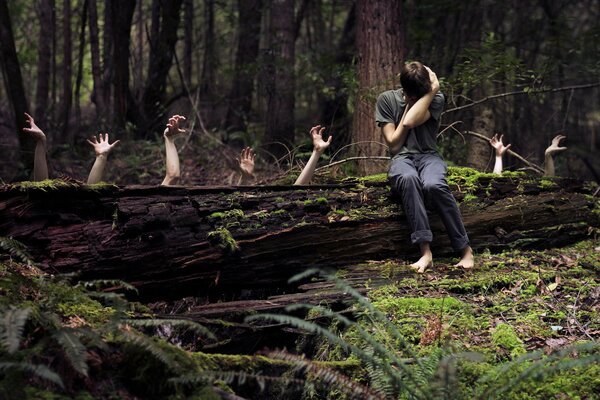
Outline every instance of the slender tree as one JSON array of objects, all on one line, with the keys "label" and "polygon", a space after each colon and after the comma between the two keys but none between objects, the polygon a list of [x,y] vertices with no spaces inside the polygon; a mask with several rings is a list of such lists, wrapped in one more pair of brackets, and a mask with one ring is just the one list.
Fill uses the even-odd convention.
[{"label": "slender tree", "polygon": [[37,70],[37,78],[35,108],[35,120],[43,124],[47,121],[48,114],[48,106],[50,83],[52,51],[52,37],[54,29],[52,15],[54,7],[54,0],[41,0],[39,3],[39,26]]},{"label": "slender tree", "polygon": [[72,99],[72,55],[71,24],[71,0],[63,0],[63,49],[62,72],[62,93],[60,119],[60,123],[62,126],[62,135],[63,141],[66,139],[69,131],[69,121]]},{"label": "slender tree", "polygon": [[[378,94],[384,90],[393,88],[397,85],[396,77],[400,70],[404,56],[404,35],[403,4],[402,0],[357,0],[357,28],[358,74],[359,87],[353,119],[353,135],[354,141],[359,143],[357,154],[361,156],[372,156],[385,154],[386,150],[381,144],[382,140],[380,130],[375,126],[374,107]],[[382,167],[371,160],[359,161],[359,173],[371,173],[381,171]]]},{"label": "slender tree", "polygon": [[7,1],[5,0],[0,0],[0,61],[6,90],[8,94],[10,104],[14,113],[16,132],[20,144],[21,160],[27,169],[33,170],[33,150],[35,146],[34,140],[28,135],[24,135],[21,129],[25,127],[25,121],[24,114],[27,110],[27,103],[25,89],[23,83],[19,61],[17,55]]},{"label": "slender tree", "polygon": [[204,13],[204,53],[201,78],[201,81],[199,85],[201,95],[205,97],[214,95],[215,91],[215,79],[217,60],[215,41],[215,0],[205,0]]},{"label": "slender tree", "polygon": [[259,52],[262,8],[262,0],[238,0],[239,17],[238,18],[238,42],[234,74],[232,86],[229,94],[228,109],[226,119],[226,124],[227,130],[231,132],[238,131],[245,131],[247,122],[251,113],[252,105],[252,97],[254,89],[254,81],[256,74],[256,62]]},{"label": "slender tree", "polygon": [[78,66],[75,87],[75,96],[74,100],[76,120],[76,127],[75,132],[79,132],[81,124],[81,115],[80,94],[83,75],[84,54],[85,50],[86,37],[85,33],[86,29],[88,10],[89,0],[83,0],[83,3],[81,15],[81,23],[79,37]]},{"label": "slender tree", "polygon": [[267,107],[266,128],[264,142],[266,150],[271,154],[278,158],[286,154],[287,150],[285,146],[291,146],[294,140],[295,123],[294,119],[295,97],[295,75],[294,71],[295,57],[295,29],[294,0],[272,0],[270,20],[271,30],[270,34],[271,38],[269,52],[271,57],[272,81],[270,87],[267,91]]},{"label": "slender tree", "polygon": [[97,3],[96,1],[91,1],[88,8],[89,16],[90,38],[90,49],[92,65],[93,89],[93,94],[92,98],[96,109],[97,123],[100,129],[107,127],[107,115],[108,111],[106,87],[102,80],[104,75],[101,60],[101,54],[99,38]]},{"label": "slender tree", "polygon": [[183,66],[183,74],[185,82],[188,87],[191,87],[192,69],[192,53],[194,40],[194,4],[193,0],[184,0],[184,43]]}]

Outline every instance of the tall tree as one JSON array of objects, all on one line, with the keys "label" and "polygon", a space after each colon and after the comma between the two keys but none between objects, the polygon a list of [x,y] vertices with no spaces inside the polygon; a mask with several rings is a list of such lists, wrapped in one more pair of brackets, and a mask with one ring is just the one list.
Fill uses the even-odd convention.
[{"label": "tall tree", "polygon": [[127,118],[129,98],[129,74],[130,38],[133,15],[135,10],[136,0],[121,0],[111,2],[112,12],[111,19],[113,26],[111,30],[113,34],[112,38],[113,60],[114,75],[113,84],[113,89],[114,121],[117,128],[124,129]]},{"label": "tall tree", "polygon": [[184,0],[184,43],[183,66],[183,74],[186,85],[189,87],[191,86],[192,68],[192,56],[194,33],[194,4],[193,0]]},{"label": "tall tree", "polygon": [[28,135],[24,135],[21,129],[25,127],[25,121],[24,114],[27,110],[27,103],[25,89],[23,83],[20,66],[16,50],[8,5],[6,0],[0,0],[0,61],[6,90],[14,113],[15,123],[17,129],[16,133],[20,144],[21,160],[27,169],[33,170],[33,150],[35,146],[34,140]]},{"label": "tall tree", "polygon": [[217,59],[215,41],[215,0],[205,0],[204,15],[204,53],[202,69],[201,81],[199,86],[201,95],[208,96],[215,94],[215,79]]},{"label": "tall tree", "polygon": [[295,74],[294,70],[295,60],[295,27],[294,0],[273,0],[271,4],[270,19],[271,30],[270,35],[270,46],[269,50],[271,57],[272,81],[270,87],[267,91],[267,106],[266,127],[264,143],[267,151],[278,158],[286,154],[287,150],[282,144],[289,147],[293,143],[295,124],[294,118],[295,98]]},{"label": "tall tree", "polygon": [[147,77],[142,102],[143,111],[142,132],[143,135],[149,135],[163,118],[164,110],[161,105],[164,100],[166,86],[167,76],[172,64],[173,57],[177,40],[177,34],[179,23],[182,0],[163,0],[153,4],[153,6],[160,6],[160,26],[154,18],[155,11],[153,8],[153,17],[152,32],[157,37],[150,37],[151,46]]},{"label": "tall tree", "polygon": [[252,109],[252,97],[254,89],[254,79],[256,75],[256,62],[259,50],[262,8],[262,0],[238,0],[238,8],[239,12],[238,23],[238,42],[233,81],[229,96],[226,123],[227,130],[231,132],[240,131],[245,131],[247,122]]},{"label": "tall tree", "polygon": [[[353,119],[353,135],[354,141],[359,143],[357,155],[362,156],[374,156],[386,153],[385,148],[379,144],[382,140],[380,130],[375,126],[374,107],[378,94],[384,90],[393,88],[396,84],[396,77],[400,70],[404,56],[404,37],[403,4],[402,0],[357,0],[357,40],[358,62],[358,81],[359,85]],[[365,160],[358,163],[360,173],[367,173],[380,172],[382,168],[371,160]]]},{"label": "tall tree", "polygon": [[74,132],[79,132],[81,124],[80,92],[83,76],[84,53],[85,51],[86,37],[85,33],[86,29],[88,10],[89,0],[83,0],[83,5],[80,17],[81,17],[81,21],[79,37],[78,66],[75,85],[75,96],[74,100],[76,121]]},{"label": "tall tree", "polygon": [[108,109],[106,87],[102,80],[104,75],[101,61],[101,57],[99,37],[97,2],[95,1],[91,1],[88,8],[89,16],[90,38],[90,49],[92,65],[93,89],[93,94],[92,98],[96,108],[97,123],[100,129],[107,127],[107,119]]},{"label": "tall tree", "polygon": [[62,126],[62,134],[63,140],[66,139],[69,129],[69,121],[72,99],[72,51],[71,28],[71,0],[63,0],[63,53],[62,76],[62,82],[63,86],[61,104],[60,122]]},{"label": "tall tree", "polygon": [[43,124],[47,121],[48,113],[48,104],[50,84],[52,51],[52,37],[54,30],[52,14],[54,7],[54,0],[41,0],[39,3],[39,26],[37,72],[36,98],[35,103],[35,119]]}]

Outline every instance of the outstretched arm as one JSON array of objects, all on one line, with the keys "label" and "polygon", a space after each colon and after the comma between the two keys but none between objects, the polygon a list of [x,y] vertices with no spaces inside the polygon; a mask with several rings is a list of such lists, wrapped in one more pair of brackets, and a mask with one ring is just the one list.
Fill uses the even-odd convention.
[{"label": "outstretched arm", "polygon": [[181,133],[185,133],[185,130],[180,128],[180,122],[185,121],[185,117],[177,115],[175,115],[170,118],[163,135],[165,139],[166,161],[166,175],[162,183],[162,185],[168,186],[178,184],[180,177],[180,166],[178,154],[174,141],[175,137]]},{"label": "outstretched arm", "polygon": [[23,131],[35,138],[36,144],[34,162],[33,181],[39,181],[48,179],[48,171],[46,155],[46,137],[42,130],[36,125],[33,118],[29,114],[25,113],[26,119],[30,127],[28,128],[23,128]]},{"label": "outstretched arm", "polygon": [[555,153],[563,151],[567,149],[566,147],[559,147],[561,141],[567,137],[562,135],[558,135],[553,138],[551,145],[545,150],[545,176],[555,176],[555,169],[553,157]]},{"label": "outstretched arm", "polygon": [[293,185],[308,185],[313,176],[316,166],[320,157],[328,146],[329,146],[332,140],[332,136],[330,135],[327,141],[324,141],[322,136],[324,131],[327,128],[318,125],[311,128],[310,132],[313,143],[313,151],[307,163],[301,172],[301,173]]},{"label": "outstretched arm", "polygon": [[255,178],[254,174],[255,160],[256,155],[251,147],[247,147],[241,151],[240,159],[238,159],[241,172],[240,178],[237,185],[247,185],[251,183]]},{"label": "outstretched arm", "polygon": [[491,145],[495,150],[495,163],[493,173],[497,174],[501,174],[503,169],[503,161],[502,159],[505,152],[510,148],[511,144],[509,144],[506,146],[503,145],[503,134],[498,138],[496,133],[489,141]]},{"label": "outstretched arm", "polygon": [[92,140],[86,140],[93,146],[96,156],[96,158],[88,177],[87,184],[94,184],[102,181],[108,155],[112,149],[121,140],[117,140],[111,144],[109,142],[109,134],[107,133],[103,134],[101,132],[98,136],[100,141],[97,140],[96,136],[92,136]]}]

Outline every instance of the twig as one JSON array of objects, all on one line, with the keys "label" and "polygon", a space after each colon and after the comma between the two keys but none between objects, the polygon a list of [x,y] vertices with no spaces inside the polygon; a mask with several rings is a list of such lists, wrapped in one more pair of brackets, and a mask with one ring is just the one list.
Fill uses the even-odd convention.
[{"label": "twig", "polygon": [[[532,168],[538,173],[543,175],[544,173],[544,169],[537,165],[527,160],[523,157],[517,153],[509,149],[508,148],[507,153],[509,154],[520,160],[527,165]],[[486,136],[480,133],[471,131],[465,131],[463,132],[467,134],[478,138],[487,142],[489,142],[489,138]]]},{"label": "twig", "polygon": [[384,160],[389,161],[390,157],[388,156],[357,156],[353,157],[349,157],[345,159],[325,165],[316,169],[315,168],[315,172],[341,164],[347,162],[357,160]]},{"label": "twig", "polygon": [[443,115],[447,113],[461,110],[467,108],[469,108],[487,101],[489,100],[511,96],[527,94],[548,93],[552,93],[562,91],[573,90],[586,89],[594,87],[600,86],[600,82],[587,84],[570,86],[558,88],[542,89],[533,90],[527,91],[516,91],[504,93],[493,95],[488,96],[479,100],[473,101],[472,103],[457,107],[449,109],[441,113]]}]

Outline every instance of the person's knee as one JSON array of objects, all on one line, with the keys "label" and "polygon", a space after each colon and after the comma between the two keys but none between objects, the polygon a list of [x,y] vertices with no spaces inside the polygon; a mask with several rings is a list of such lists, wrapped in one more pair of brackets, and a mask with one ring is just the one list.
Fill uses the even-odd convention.
[{"label": "person's knee", "polygon": [[448,188],[446,183],[442,181],[426,181],[423,185],[423,192],[427,194],[433,194],[445,192]]}]

